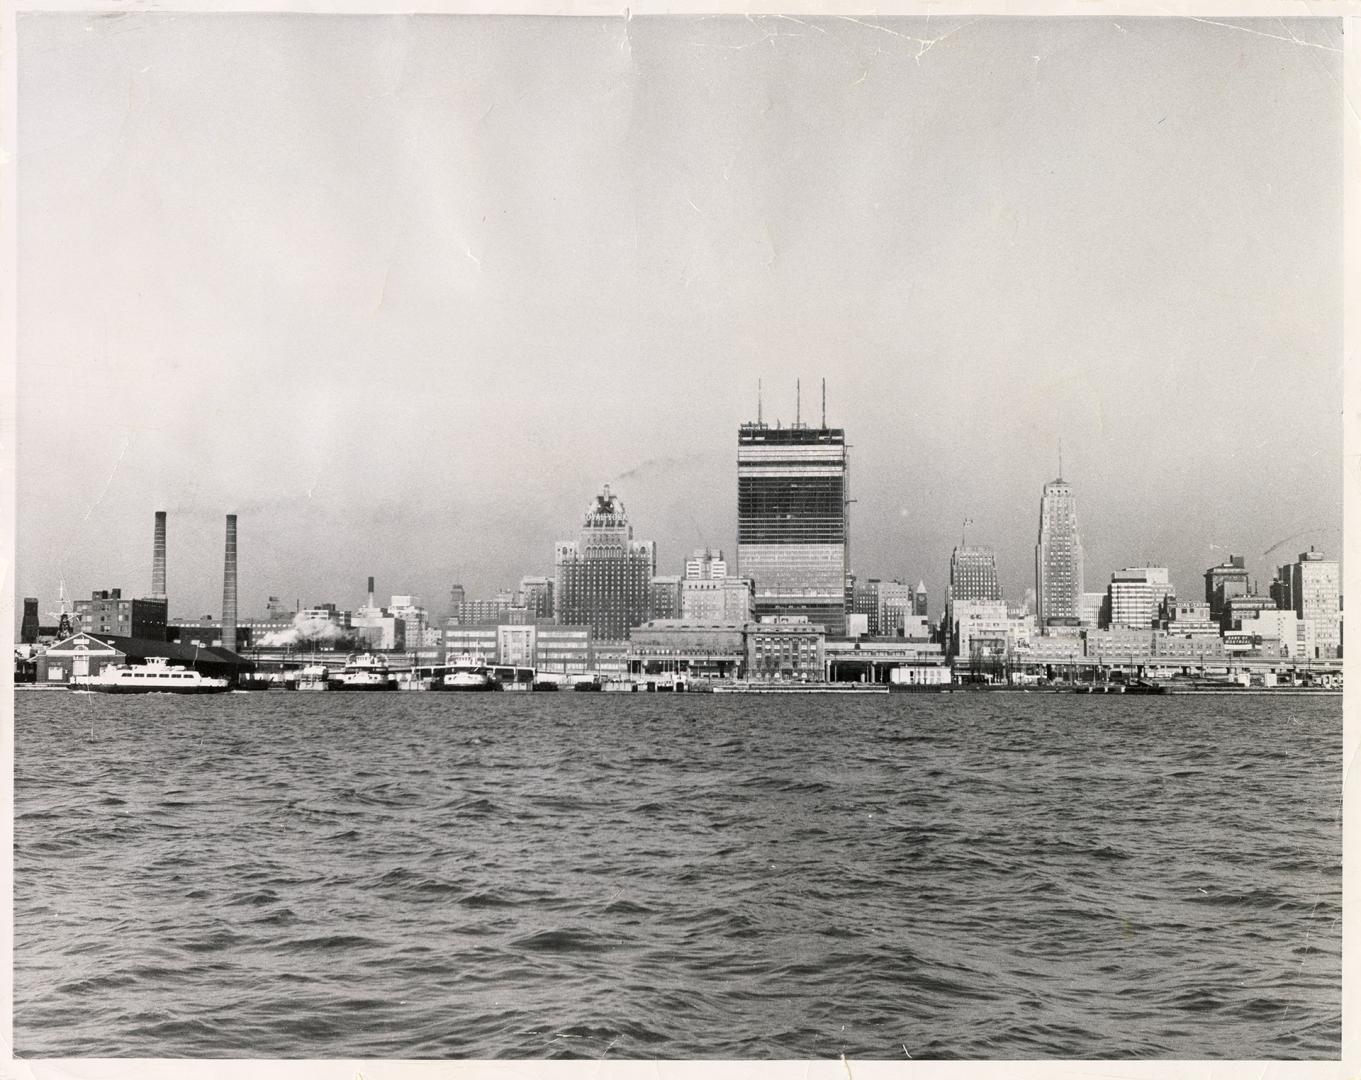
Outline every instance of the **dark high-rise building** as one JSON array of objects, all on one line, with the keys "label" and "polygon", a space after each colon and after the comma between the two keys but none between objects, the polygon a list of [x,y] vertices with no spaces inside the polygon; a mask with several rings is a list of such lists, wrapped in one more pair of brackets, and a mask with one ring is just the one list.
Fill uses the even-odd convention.
[{"label": "dark high-rise building", "polygon": [[37,598],[24,598],[24,605],[19,640],[20,644],[34,644],[38,641],[40,630]]},{"label": "dark high-rise building", "polygon": [[796,425],[790,428],[771,427],[759,421],[740,426],[738,444],[738,575],[755,581],[754,613],[757,617],[803,615],[833,638],[845,635],[848,578],[847,459],[844,429]]},{"label": "dark high-rise building", "polygon": [[1081,598],[1084,590],[1083,551],[1078,531],[1075,498],[1070,485],[1059,478],[1044,485],[1038,541],[1036,547],[1036,596],[1037,622],[1042,627],[1049,625],[1078,625],[1081,617]]},{"label": "dark high-rise building", "polygon": [[519,587],[519,598],[522,605],[530,611],[534,621],[551,621],[554,616],[554,579],[542,576],[526,576],[521,579]]},{"label": "dark high-rise building", "polygon": [[1240,555],[1230,555],[1228,561],[1206,570],[1204,575],[1205,585],[1205,599],[1209,603],[1211,619],[1221,620],[1229,599],[1249,595],[1249,573],[1245,566],[1245,558]]},{"label": "dark high-rise building", "polygon": [[999,601],[1004,598],[998,578],[994,551],[989,547],[961,546],[954,549],[951,555],[948,599],[955,600]]},{"label": "dark high-rise building", "polygon": [[645,622],[649,616],[652,581],[656,567],[655,545],[650,541],[635,540],[623,504],[606,484],[588,509],[579,538],[575,541],[560,541],[556,547],[555,609],[558,624],[589,626],[595,642],[613,642],[627,640],[630,629]]}]

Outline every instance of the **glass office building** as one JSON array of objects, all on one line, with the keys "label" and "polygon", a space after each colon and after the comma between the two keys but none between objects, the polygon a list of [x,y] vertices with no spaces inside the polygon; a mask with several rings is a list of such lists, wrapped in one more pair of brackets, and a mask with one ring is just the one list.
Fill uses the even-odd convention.
[{"label": "glass office building", "polygon": [[848,568],[847,487],[847,459],[844,429],[795,425],[791,428],[771,427],[759,422],[743,424],[739,429],[738,460],[738,575],[755,581],[754,614],[758,617],[802,615],[825,628],[828,637],[844,636],[846,628],[846,588]]}]

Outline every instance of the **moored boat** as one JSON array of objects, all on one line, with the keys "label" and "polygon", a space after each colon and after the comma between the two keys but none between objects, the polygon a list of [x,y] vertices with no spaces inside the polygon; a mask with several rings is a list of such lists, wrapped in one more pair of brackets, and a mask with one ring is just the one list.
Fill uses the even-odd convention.
[{"label": "moored boat", "polygon": [[449,669],[438,685],[439,689],[447,691],[499,691],[503,687],[492,674],[483,657],[465,653],[449,664]]},{"label": "moored boat", "polygon": [[388,669],[386,661],[383,657],[368,653],[358,655],[350,655],[342,671],[329,679],[329,689],[347,691],[389,691],[396,690],[397,684],[394,676]]},{"label": "moored boat", "polygon": [[96,675],[73,679],[73,686],[79,689],[111,694],[135,694],[164,693],[185,695],[194,694],[223,693],[231,689],[228,679],[205,676],[198,671],[171,664],[163,657],[149,657],[143,665],[108,665]]}]

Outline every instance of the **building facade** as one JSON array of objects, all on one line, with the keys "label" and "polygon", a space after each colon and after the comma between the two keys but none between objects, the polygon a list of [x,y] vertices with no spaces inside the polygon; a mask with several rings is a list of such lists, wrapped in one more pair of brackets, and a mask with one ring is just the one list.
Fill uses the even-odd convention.
[{"label": "building facade", "polygon": [[1308,625],[1316,659],[1331,659],[1341,656],[1340,568],[1336,561],[1328,559],[1311,547],[1309,551],[1301,553],[1297,561],[1290,566],[1290,596],[1295,614]]},{"label": "building facade", "polygon": [[120,589],[93,591],[89,600],[76,600],[74,606],[80,629],[90,633],[165,641],[167,636],[167,601],[163,598],[145,599],[122,598]]},{"label": "building facade", "polygon": [[804,615],[769,616],[746,626],[746,671],[749,678],[806,681],[820,681],[824,678],[826,631],[822,625],[813,623]]},{"label": "building facade", "polygon": [[797,425],[791,428],[770,427],[760,421],[741,425],[738,438],[738,576],[753,580],[755,588],[754,610],[758,617],[803,616],[833,637],[845,634],[848,564],[847,491],[848,470],[844,429]]},{"label": "building facade", "polygon": [[1039,626],[1079,624],[1081,617],[1081,599],[1084,588],[1084,556],[1078,528],[1076,502],[1071,486],[1060,478],[1045,485],[1042,496],[1039,533],[1036,549],[1036,612]]}]

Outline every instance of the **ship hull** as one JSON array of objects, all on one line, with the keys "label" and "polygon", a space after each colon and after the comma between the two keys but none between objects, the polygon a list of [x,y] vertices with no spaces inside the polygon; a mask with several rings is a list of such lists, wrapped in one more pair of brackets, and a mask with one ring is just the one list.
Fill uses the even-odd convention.
[{"label": "ship hull", "polygon": [[127,686],[88,684],[77,684],[76,688],[88,690],[98,693],[118,695],[147,694],[198,695],[227,693],[231,686],[199,686],[170,688],[163,686]]}]

